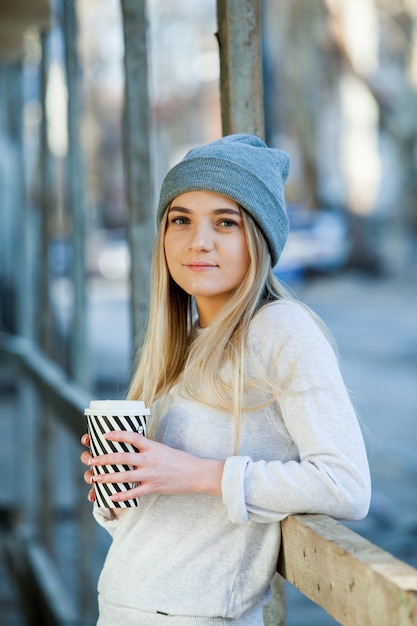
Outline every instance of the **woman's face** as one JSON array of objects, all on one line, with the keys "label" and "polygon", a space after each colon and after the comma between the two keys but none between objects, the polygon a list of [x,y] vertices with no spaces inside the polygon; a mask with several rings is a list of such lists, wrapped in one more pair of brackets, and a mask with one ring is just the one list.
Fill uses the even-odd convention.
[{"label": "woman's face", "polygon": [[213,192],[193,191],[178,195],[171,203],[168,213],[164,244],[167,264],[171,277],[184,291],[195,297],[201,326],[205,326],[210,323],[234,291],[242,282],[247,272],[250,262],[247,242],[240,209],[237,203],[226,197]]}]

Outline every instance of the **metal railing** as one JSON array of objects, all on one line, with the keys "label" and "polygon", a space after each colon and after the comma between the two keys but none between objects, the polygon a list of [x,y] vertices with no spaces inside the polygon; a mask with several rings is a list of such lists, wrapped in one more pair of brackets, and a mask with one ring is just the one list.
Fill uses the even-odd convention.
[{"label": "metal railing", "polygon": [[7,541],[7,554],[21,593],[22,605],[30,624],[53,624],[65,626],[86,626],[94,623],[96,616],[96,581],[100,565],[97,553],[97,526],[91,514],[91,504],[86,500],[87,486],[82,479],[83,469],[79,459],[81,452],[80,436],[87,430],[83,413],[90,400],[89,394],[69,380],[66,373],[27,339],[0,333],[0,364],[6,365],[14,383],[14,422],[16,436],[13,457],[18,459],[18,489],[13,511],[16,522]]}]

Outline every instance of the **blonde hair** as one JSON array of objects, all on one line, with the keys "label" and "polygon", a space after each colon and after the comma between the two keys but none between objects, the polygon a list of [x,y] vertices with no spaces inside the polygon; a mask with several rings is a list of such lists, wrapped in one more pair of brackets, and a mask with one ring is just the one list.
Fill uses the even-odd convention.
[{"label": "blonde hair", "polygon": [[[148,327],[138,363],[128,394],[128,399],[143,399],[148,407],[158,398],[165,397],[175,384],[180,383],[182,392],[192,399],[233,414],[235,423],[235,454],[239,439],[240,418],[243,410],[243,396],[247,382],[245,374],[248,328],[253,316],[262,306],[277,299],[290,297],[288,292],[272,273],[270,254],[264,237],[249,214],[241,208],[250,259],[249,269],[243,281],[217,316],[201,335],[194,332],[195,325],[193,299],[173,281],[169,274],[164,254],[164,241],[167,218],[167,210],[158,229],[152,264],[152,283]],[[224,376],[226,364],[230,375]],[[157,427],[153,424],[152,432]]]}]

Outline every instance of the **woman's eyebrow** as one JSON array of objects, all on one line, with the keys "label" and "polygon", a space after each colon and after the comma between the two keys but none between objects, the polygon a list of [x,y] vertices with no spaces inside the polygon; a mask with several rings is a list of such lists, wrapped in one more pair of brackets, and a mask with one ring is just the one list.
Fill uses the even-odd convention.
[{"label": "woman's eyebrow", "polygon": [[191,210],[184,207],[178,206],[171,206],[168,211],[168,213],[172,211],[179,211],[184,213],[191,214],[192,212]]},{"label": "woman's eyebrow", "polygon": [[227,214],[239,216],[241,215],[241,212],[239,210],[230,208],[218,208],[220,209],[216,209],[212,212],[215,214]]},{"label": "woman's eyebrow", "polygon": [[[225,214],[239,216],[242,214],[239,210],[231,208],[218,208],[213,210],[214,215]],[[181,212],[187,214],[192,214],[193,212],[194,211],[185,207],[177,206],[174,205],[169,208],[168,213],[174,211]]]}]

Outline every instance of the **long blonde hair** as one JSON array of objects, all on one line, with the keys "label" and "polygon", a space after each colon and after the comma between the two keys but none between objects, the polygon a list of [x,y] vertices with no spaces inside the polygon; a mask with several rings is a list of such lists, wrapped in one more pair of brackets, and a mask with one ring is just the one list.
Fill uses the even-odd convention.
[{"label": "long blonde hair", "polygon": [[[143,399],[148,407],[158,398],[165,397],[173,386],[181,379],[181,388],[189,397],[234,415],[235,425],[235,452],[237,448],[245,385],[245,361],[249,324],[255,313],[264,305],[277,299],[290,297],[288,292],[272,273],[270,254],[264,237],[249,214],[241,208],[250,259],[249,269],[243,281],[210,325],[204,329],[203,337],[195,334],[193,299],[170,278],[165,258],[164,243],[167,215],[167,210],[158,230],[152,263],[151,294],[148,325],[143,345],[128,394],[128,399]],[[227,363],[230,377],[221,376]]]}]

